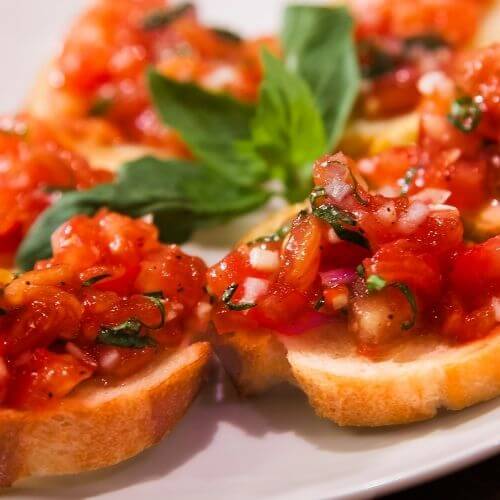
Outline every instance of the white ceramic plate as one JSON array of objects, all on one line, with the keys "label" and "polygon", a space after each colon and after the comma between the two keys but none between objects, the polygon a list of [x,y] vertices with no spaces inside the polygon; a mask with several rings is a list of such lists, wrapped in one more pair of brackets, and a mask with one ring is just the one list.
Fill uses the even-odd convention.
[{"label": "white ceramic plate", "polygon": [[[126,463],[107,470],[78,476],[23,483],[7,494],[13,498],[100,498],[108,500],[124,500],[172,498],[181,499],[242,499],[267,498],[277,499],[364,498],[391,491],[446,473],[486,457],[500,450],[500,406],[494,401],[455,414],[447,413],[429,422],[404,427],[379,430],[356,430],[342,429],[316,418],[302,395],[290,388],[276,391],[254,401],[240,401],[226,383],[214,383],[205,389],[196,403],[171,436],[157,447]],[[37,70],[56,48],[71,19],[86,3],[82,0],[0,0],[0,62],[2,69],[0,112],[16,111],[33,80]],[[211,22],[229,25],[249,34],[266,32],[276,27],[285,0],[204,0],[199,2],[204,17]],[[189,249],[198,251],[212,263],[255,217],[250,217],[216,233],[199,235]]]}]

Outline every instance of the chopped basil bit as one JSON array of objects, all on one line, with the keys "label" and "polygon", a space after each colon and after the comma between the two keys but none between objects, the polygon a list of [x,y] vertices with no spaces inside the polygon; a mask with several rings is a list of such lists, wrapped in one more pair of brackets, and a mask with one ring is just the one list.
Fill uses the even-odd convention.
[{"label": "chopped basil bit", "polygon": [[396,288],[401,291],[407,300],[412,310],[412,315],[411,319],[401,323],[401,329],[406,330],[412,329],[415,325],[418,313],[418,309],[415,297],[409,287],[405,283],[399,282],[395,282],[389,283],[378,275],[372,275],[366,280],[367,289],[371,293],[380,291],[390,286]]},{"label": "chopped basil bit", "polygon": [[145,336],[140,336],[140,332],[143,326],[142,322],[136,319],[132,318],[115,327],[105,327],[101,329],[97,337],[97,341],[102,344],[111,345],[119,347],[141,348],[155,346],[156,342],[153,338]]},{"label": "chopped basil bit", "polygon": [[322,297],[318,299],[314,306],[314,309],[318,311],[325,305],[325,299],[322,295]]},{"label": "chopped basil bit", "polygon": [[105,116],[113,104],[113,100],[110,98],[97,98],[93,103],[90,108],[88,112],[89,116],[96,117],[100,117]]},{"label": "chopped basil bit", "polygon": [[148,292],[143,294],[145,296],[163,300],[165,299],[164,295],[162,291],[156,291],[152,292]]},{"label": "chopped basil bit", "polygon": [[471,96],[464,96],[457,99],[452,103],[450,112],[448,115],[448,119],[456,128],[465,133],[469,133],[476,129],[481,120],[482,112],[479,106]]},{"label": "chopped basil bit", "polygon": [[377,275],[371,275],[371,276],[367,278],[366,283],[367,288],[370,293],[380,291],[386,287],[388,283],[384,279]]},{"label": "chopped basil bit", "polygon": [[231,310],[237,311],[241,311],[249,309],[254,307],[257,305],[254,303],[242,303],[236,304],[231,301],[238,288],[239,284],[233,283],[225,290],[223,294],[221,299],[224,304]]},{"label": "chopped basil bit", "polygon": [[348,212],[344,211],[340,209],[334,205],[329,205],[323,204],[313,208],[313,214],[320,219],[324,220],[328,223],[333,226],[335,224],[340,223],[352,226],[356,226],[357,222],[353,215]]},{"label": "chopped basil bit", "polygon": [[89,287],[102,280],[111,276],[110,274],[102,274],[93,277],[87,280],[82,283],[82,287]]},{"label": "chopped basil bit", "polygon": [[358,44],[358,50],[361,61],[361,72],[363,77],[367,79],[374,79],[395,70],[395,61],[393,56],[388,53],[375,43],[367,41],[363,41]]},{"label": "chopped basil bit", "polygon": [[44,192],[49,193],[47,194],[58,193],[64,193],[74,191],[74,188],[70,187],[54,186],[43,186],[42,188]]},{"label": "chopped basil bit", "polygon": [[143,29],[147,31],[151,31],[164,28],[181,17],[194,7],[192,3],[185,3],[171,9],[159,10],[152,13],[145,18],[142,25]]},{"label": "chopped basil bit", "polygon": [[416,167],[410,167],[406,172],[404,177],[402,180],[401,194],[402,196],[407,195],[412,184],[413,183],[418,172],[418,168]]},{"label": "chopped basil bit", "polygon": [[364,278],[366,277],[366,271],[363,265],[364,264],[360,264],[356,267],[356,271],[359,277]]},{"label": "chopped basil bit", "polygon": [[352,180],[353,184],[353,195],[359,203],[365,206],[369,204],[367,201],[363,199],[359,192],[359,183],[357,179],[350,168],[346,166],[348,170]]},{"label": "chopped basil bit", "polygon": [[436,34],[426,34],[409,37],[404,40],[404,44],[406,49],[411,49],[415,47],[420,47],[427,50],[432,51],[441,48],[449,46],[447,42],[440,36]]},{"label": "chopped basil bit", "polygon": [[408,330],[412,329],[415,325],[418,312],[418,309],[415,297],[409,287],[404,283],[399,282],[391,283],[391,286],[398,288],[403,294],[408,301],[410,305],[412,312],[412,318],[406,321],[401,324],[401,328],[404,330]]},{"label": "chopped basil bit", "polygon": [[344,225],[352,226],[356,226],[357,222],[353,215],[348,212],[344,211],[333,205],[328,205],[324,204],[313,208],[313,215],[325,221],[330,224],[337,235],[340,239],[351,242],[368,249],[370,248],[368,240],[363,235],[361,232],[351,230],[344,227]]},{"label": "chopped basil bit", "polygon": [[258,243],[267,243],[278,242],[282,240],[290,231],[291,227],[290,223],[289,223],[282,226],[275,232],[269,235],[257,238],[254,240],[248,243],[250,245]]},{"label": "chopped basil bit", "polygon": [[313,207],[315,206],[317,199],[326,196],[326,192],[325,188],[321,187],[315,187],[312,191],[309,197],[310,202]]},{"label": "chopped basil bit", "polygon": [[156,330],[160,329],[164,326],[166,319],[165,307],[162,301],[164,299],[162,291],[158,292],[150,292],[143,295],[152,301],[159,310],[161,318],[158,324],[154,325],[148,325],[136,318],[132,318],[115,327],[102,327],[97,337],[97,341],[104,344],[113,345],[121,347],[126,347],[141,348],[156,345],[156,341],[152,338],[147,336],[139,336],[143,327],[150,330]]},{"label": "chopped basil bit", "polygon": [[144,294],[144,296],[151,300],[158,309],[160,313],[160,321],[157,325],[151,326],[143,325],[147,327],[146,328],[155,330],[163,328],[165,324],[166,318],[166,314],[165,307],[163,301],[164,299],[163,292],[159,291],[160,292],[152,292]]},{"label": "chopped basil bit", "polygon": [[242,37],[238,34],[234,32],[227,29],[221,28],[212,28],[212,31],[219,37],[225,40],[226,41],[234,43],[241,43],[242,41]]}]

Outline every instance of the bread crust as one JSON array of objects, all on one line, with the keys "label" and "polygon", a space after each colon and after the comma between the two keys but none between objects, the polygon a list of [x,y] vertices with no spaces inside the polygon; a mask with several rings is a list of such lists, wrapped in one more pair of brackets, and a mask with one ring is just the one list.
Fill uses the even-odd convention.
[{"label": "bread crust", "polygon": [[[243,331],[217,335],[215,352],[222,352],[221,361],[228,366],[224,352],[231,352],[231,364],[228,369],[240,392],[245,395],[261,393],[280,382],[291,382],[303,390],[317,414],[344,426],[382,426],[408,423],[427,419],[436,415],[440,408],[458,410],[500,395],[500,327],[496,328],[487,338],[467,344],[452,345],[438,336],[408,337],[379,359],[374,360],[358,355],[356,347],[342,324],[338,324],[323,331],[314,331],[295,337],[278,336],[266,331],[253,332]],[[272,233],[306,205],[296,205],[287,208],[255,229],[244,241],[250,241],[256,237]]]},{"label": "bread crust", "polygon": [[23,477],[72,474],[111,466],[132,457],[161,440],[174,426],[184,414],[197,393],[202,381],[204,369],[211,355],[211,346],[203,341],[172,352],[160,354],[153,364],[117,385],[104,387],[92,381],[83,385],[54,408],[38,412],[26,412],[7,410],[0,410],[0,486],[8,486]]}]

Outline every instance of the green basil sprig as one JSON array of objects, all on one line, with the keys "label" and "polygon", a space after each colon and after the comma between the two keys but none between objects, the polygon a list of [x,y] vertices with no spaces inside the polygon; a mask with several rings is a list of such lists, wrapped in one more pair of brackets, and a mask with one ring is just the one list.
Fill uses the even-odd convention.
[{"label": "green basil sprig", "polygon": [[62,224],[75,215],[93,215],[102,207],[134,217],[152,214],[154,222],[159,228],[161,241],[180,243],[186,241],[195,229],[208,226],[225,221],[232,217],[254,210],[264,204],[269,199],[269,193],[257,187],[250,189],[235,185],[219,176],[211,170],[196,164],[184,161],[164,161],[151,157],[147,157],[122,166],[115,183],[101,185],[86,191],[63,193],[60,200],[42,214],[33,225],[19,248],[16,258],[16,264],[22,270],[32,269],[36,260],[48,258],[52,255],[50,238],[53,232]]},{"label": "green basil sprig", "polygon": [[293,202],[304,199],[311,188],[311,164],[318,156],[331,150],[337,145],[359,90],[360,76],[353,36],[353,22],[346,9],[311,6],[292,6],[287,8],[282,36],[286,60],[280,61],[267,52],[263,52],[264,76],[257,106],[245,105],[226,95],[208,92],[193,84],[176,82],[151,70],[149,74],[149,84],[151,96],[160,116],[165,124],[179,131],[199,161],[233,182],[248,186],[260,185],[272,179],[281,180],[284,186],[284,197]]}]

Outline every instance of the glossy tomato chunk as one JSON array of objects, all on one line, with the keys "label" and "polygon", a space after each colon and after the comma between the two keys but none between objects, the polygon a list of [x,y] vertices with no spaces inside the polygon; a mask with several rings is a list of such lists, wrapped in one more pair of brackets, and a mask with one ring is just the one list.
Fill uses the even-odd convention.
[{"label": "glossy tomato chunk", "polygon": [[37,409],[45,406],[52,401],[60,399],[69,394],[78,384],[92,376],[92,369],[69,354],[56,354],[45,349],[39,348],[30,353],[12,365],[11,370],[12,379],[6,401],[9,406],[19,409]]}]

